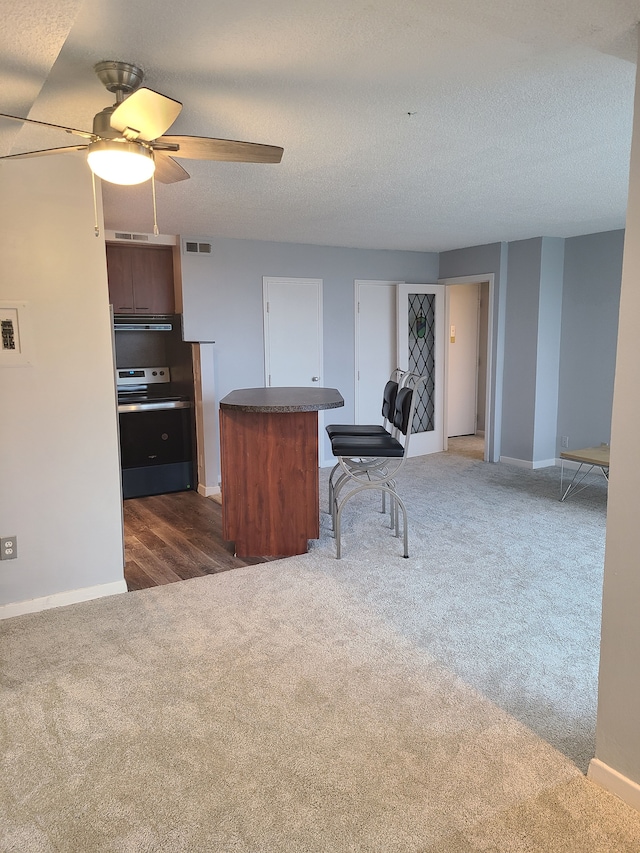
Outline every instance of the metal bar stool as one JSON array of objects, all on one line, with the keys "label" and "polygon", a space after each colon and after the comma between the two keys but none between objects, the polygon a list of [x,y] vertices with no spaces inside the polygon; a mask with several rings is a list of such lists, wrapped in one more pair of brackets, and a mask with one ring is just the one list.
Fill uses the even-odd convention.
[{"label": "metal bar stool", "polygon": [[[397,431],[392,422],[395,409],[395,403],[398,390],[406,380],[410,373],[396,368],[391,374],[384,388],[381,412],[383,420],[383,424],[331,424],[324,427],[331,441],[338,436],[396,435]],[[334,479],[340,468],[340,464],[336,463],[329,476],[329,504],[328,511],[332,514],[333,500]],[[385,492],[382,496],[382,511],[385,512]]]},{"label": "metal bar stool", "polygon": [[355,495],[366,490],[376,490],[390,495],[390,507],[391,527],[399,538],[399,515],[401,510],[403,521],[404,545],[404,558],[408,557],[408,525],[406,507],[397,492],[395,478],[407,458],[416,402],[421,388],[428,378],[409,373],[403,386],[398,390],[392,423],[398,437],[387,432],[373,435],[337,435],[332,438],[332,451],[338,458],[337,468],[341,474],[333,482],[330,489],[332,517],[337,559],[341,558],[341,519],[344,506]]}]

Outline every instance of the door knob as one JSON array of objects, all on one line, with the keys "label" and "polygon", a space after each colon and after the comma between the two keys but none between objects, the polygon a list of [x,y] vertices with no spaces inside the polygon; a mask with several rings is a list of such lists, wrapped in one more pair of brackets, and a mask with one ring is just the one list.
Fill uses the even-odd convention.
[{"label": "door knob", "polygon": [[320,378],[319,376],[316,376],[312,377],[312,379],[313,382],[317,382],[321,379]]}]

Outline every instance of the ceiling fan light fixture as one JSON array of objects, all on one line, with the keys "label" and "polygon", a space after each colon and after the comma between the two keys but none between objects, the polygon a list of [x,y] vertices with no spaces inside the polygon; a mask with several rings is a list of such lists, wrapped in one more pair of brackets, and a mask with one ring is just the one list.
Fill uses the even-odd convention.
[{"label": "ceiling fan light fixture", "polygon": [[155,171],[155,164],[152,151],[143,143],[117,140],[100,140],[92,143],[88,146],[87,157],[88,163],[93,173],[102,179],[112,183],[123,185],[133,185],[141,183],[150,179]]}]

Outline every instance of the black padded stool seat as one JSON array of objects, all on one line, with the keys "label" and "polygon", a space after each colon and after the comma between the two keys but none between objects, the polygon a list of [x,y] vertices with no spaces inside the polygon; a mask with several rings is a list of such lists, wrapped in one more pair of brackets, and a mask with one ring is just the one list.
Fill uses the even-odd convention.
[{"label": "black padded stool seat", "polygon": [[365,435],[357,436],[352,434],[346,435],[337,435],[332,438],[331,444],[333,454],[338,457],[359,458],[359,457],[398,458],[404,456],[404,447],[399,441],[387,433],[383,435]]},{"label": "black padded stool seat", "polygon": [[325,427],[330,440],[337,436],[345,435],[354,436],[364,436],[391,435],[382,425],[331,424]]},{"label": "black padded stool seat", "polygon": [[[332,452],[337,457],[343,457],[356,458],[360,457],[399,458],[404,456],[405,448],[397,439],[385,432],[384,434],[368,435],[335,435],[331,440]],[[394,427],[406,436],[409,426],[409,420],[413,413],[412,401],[413,397],[413,391],[406,387],[399,390],[395,397],[395,405],[392,422]]]}]

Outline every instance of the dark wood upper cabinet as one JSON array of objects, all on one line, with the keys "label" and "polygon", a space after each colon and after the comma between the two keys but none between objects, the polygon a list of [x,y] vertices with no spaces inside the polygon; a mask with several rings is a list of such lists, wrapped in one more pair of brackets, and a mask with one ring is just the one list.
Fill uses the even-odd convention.
[{"label": "dark wood upper cabinet", "polygon": [[115,313],[152,314],[175,314],[174,278],[173,269],[173,250],[171,246],[136,246],[108,243],[106,247],[109,295]]}]

